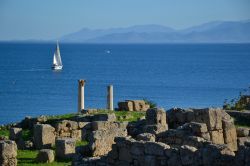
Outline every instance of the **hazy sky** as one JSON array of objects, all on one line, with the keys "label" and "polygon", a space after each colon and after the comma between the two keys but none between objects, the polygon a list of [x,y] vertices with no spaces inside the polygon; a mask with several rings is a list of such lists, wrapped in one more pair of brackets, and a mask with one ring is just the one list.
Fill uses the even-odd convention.
[{"label": "hazy sky", "polygon": [[47,39],[56,38],[62,35],[77,31],[84,27],[93,28],[100,28],[123,27],[141,24],[159,24],[169,26],[173,28],[180,29],[194,25],[211,21],[220,20],[241,20],[250,19],[250,0],[0,0],[0,40],[23,39]]}]

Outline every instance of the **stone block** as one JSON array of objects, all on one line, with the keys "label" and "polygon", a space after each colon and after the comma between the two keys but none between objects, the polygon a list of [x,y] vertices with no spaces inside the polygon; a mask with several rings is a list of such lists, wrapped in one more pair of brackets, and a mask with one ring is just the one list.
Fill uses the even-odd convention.
[{"label": "stone block", "polygon": [[133,111],[143,111],[144,112],[146,111],[151,107],[147,104],[146,104],[144,100],[131,100],[133,104]]},{"label": "stone block", "polygon": [[125,101],[123,102],[118,102],[118,109],[122,111],[133,111],[133,102],[131,101]]},{"label": "stone block", "polygon": [[167,126],[166,115],[166,111],[163,109],[153,108],[155,109],[151,109],[147,110],[146,115],[146,123],[149,125],[158,125]]},{"label": "stone block", "polygon": [[223,130],[224,143],[227,144],[228,148],[232,151],[237,151],[238,147],[237,149],[237,136],[236,129],[234,124],[234,120],[229,116],[228,118],[223,118],[222,122]]},{"label": "stone block", "polygon": [[17,164],[17,146],[15,142],[14,141],[6,140],[2,140],[4,141],[0,141],[0,165],[3,166],[16,166]]},{"label": "stone block", "polygon": [[144,144],[145,150],[145,154],[151,155],[155,155],[162,156],[164,155],[164,151],[167,149],[170,149],[170,146],[161,142],[147,142]]},{"label": "stone block", "polygon": [[246,142],[250,142],[250,137],[239,137],[238,136],[237,141],[238,146],[244,146]]},{"label": "stone block", "polygon": [[195,122],[204,123],[206,123],[207,127],[209,131],[217,130],[221,130],[222,128],[222,110],[220,109],[207,108],[205,109],[193,109],[194,112]]},{"label": "stone block", "polygon": [[94,121],[104,121],[115,122],[116,120],[116,115],[114,113],[111,113],[107,114],[100,114],[94,115],[93,120]]},{"label": "stone block", "polygon": [[145,143],[143,142],[135,142],[133,143],[132,144],[130,149],[130,153],[134,156],[143,156],[144,155]]},{"label": "stone block", "polygon": [[148,141],[155,142],[155,135],[150,133],[143,133],[138,135],[137,136],[137,140],[139,140],[140,142],[140,140],[144,141]]},{"label": "stone block", "polygon": [[82,140],[82,130],[72,130],[71,133],[70,137],[75,139],[79,141]]},{"label": "stone block", "polygon": [[204,133],[208,131],[207,129],[207,125],[205,123],[191,122],[190,125],[193,133],[195,134]]},{"label": "stone block", "polygon": [[58,122],[55,127],[56,131],[59,132],[68,132],[72,130],[77,130],[78,128],[78,123],[74,121],[67,120],[63,120],[63,121]]},{"label": "stone block", "polygon": [[186,145],[182,145],[184,146],[181,146],[180,151],[180,153],[182,165],[194,165],[195,159],[196,154],[194,153],[198,150],[196,148],[191,146]]},{"label": "stone block", "polygon": [[45,163],[50,163],[54,162],[55,157],[54,155],[54,151],[50,149],[43,149],[41,150],[40,150],[38,154],[36,160],[38,161],[36,162]]},{"label": "stone block", "polygon": [[236,130],[237,132],[237,136],[240,137],[245,137],[249,136],[249,128],[242,127],[238,127]]},{"label": "stone block", "polygon": [[211,139],[212,143],[217,144],[224,144],[223,131],[224,130],[214,130],[216,131],[211,131],[209,132],[210,134]]},{"label": "stone block", "polygon": [[60,159],[72,159],[75,153],[75,146],[76,142],[75,139],[71,138],[60,138],[56,140],[56,157]]},{"label": "stone block", "polygon": [[35,148],[39,149],[50,148],[55,144],[55,127],[54,129],[51,125],[45,124],[39,124],[34,126],[34,144]]},{"label": "stone block", "polygon": [[22,139],[22,128],[10,128],[10,140],[14,140],[14,141]]},{"label": "stone block", "polygon": [[155,134],[157,134],[168,130],[168,126],[159,124],[157,125],[145,125],[143,128],[143,132]]}]

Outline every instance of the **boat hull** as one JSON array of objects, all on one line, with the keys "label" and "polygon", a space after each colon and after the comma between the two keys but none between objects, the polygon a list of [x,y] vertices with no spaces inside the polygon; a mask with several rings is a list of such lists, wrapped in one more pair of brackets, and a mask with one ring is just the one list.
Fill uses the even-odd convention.
[{"label": "boat hull", "polygon": [[52,66],[52,70],[62,70],[62,67],[64,66]]}]

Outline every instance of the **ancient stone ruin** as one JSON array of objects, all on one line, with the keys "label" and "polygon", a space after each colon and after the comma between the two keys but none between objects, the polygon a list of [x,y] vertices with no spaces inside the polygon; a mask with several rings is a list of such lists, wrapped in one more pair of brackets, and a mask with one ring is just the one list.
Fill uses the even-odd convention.
[{"label": "ancient stone ruin", "polygon": [[[88,110],[83,114],[66,119],[47,120],[46,117],[32,118],[26,118],[21,122],[17,124],[10,129],[10,138],[12,141],[6,140],[0,141],[0,161],[1,165],[17,165],[17,147],[21,149],[27,149],[31,148],[39,150],[36,161],[41,162],[48,163],[52,162],[56,159],[68,159],[72,160],[72,165],[76,166],[81,165],[92,166],[106,165],[113,166],[120,165],[129,166],[133,165],[138,166],[190,166],[194,165],[201,166],[225,166],[227,165],[246,166],[250,165],[250,145],[249,128],[237,127],[234,124],[234,119],[225,111],[221,109],[210,108],[204,109],[188,109],[174,108],[167,111],[163,109],[157,108],[147,109],[145,119],[141,119],[131,122],[118,122],[115,113],[101,114],[97,114],[98,110]],[[22,131],[26,129],[33,131],[31,140],[22,140]],[[87,141],[88,145],[76,146],[76,142],[82,140]],[[144,107],[137,107],[141,112]],[[135,106],[132,102],[133,111]],[[131,101],[126,101],[127,103],[131,103]]]}]

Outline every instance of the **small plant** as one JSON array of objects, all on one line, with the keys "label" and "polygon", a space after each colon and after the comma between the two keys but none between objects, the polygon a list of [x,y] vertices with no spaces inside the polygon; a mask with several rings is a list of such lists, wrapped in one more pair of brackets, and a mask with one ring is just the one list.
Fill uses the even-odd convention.
[{"label": "small plant", "polygon": [[154,101],[146,99],[143,99],[145,102],[147,104],[151,107],[149,108],[153,108],[157,107],[157,105]]},{"label": "small plant", "polygon": [[250,86],[248,89],[244,89],[243,91],[239,93],[239,96],[235,98],[230,100],[230,101],[229,103],[227,99],[224,101],[223,108],[229,110],[236,110],[240,111],[245,110],[250,110]]}]

